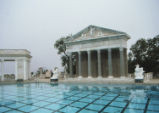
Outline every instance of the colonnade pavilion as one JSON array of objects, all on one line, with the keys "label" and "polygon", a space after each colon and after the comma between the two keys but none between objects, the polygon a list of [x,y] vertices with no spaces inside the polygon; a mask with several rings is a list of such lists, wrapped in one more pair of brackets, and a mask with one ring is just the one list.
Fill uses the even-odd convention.
[{"label": "colonnade pavilion", "polygon": [[15,74],[14,72],[15,75],[15,80],[20,80],[18,79],[25,80],[29,80],[27,79],[31,78],[30,71],[30,60],[32,56],[31,56],[29,51],[25,49],[0,49],[0,69],[1,73],[0,80],[3,81],[5,80],[5,76],[4,78],[5,72],[4,73],[5,67],[5,62],[14,62],[15,66],[14,65],[15,69],[14,68],[15,72],[14,70]]},{"label": "colonnade pavilion", "polygon": [[68,55],[69,53],[69,78],[112,78],[116,77],[119,78],[123,78],[127,77],[128,73],[127,54],[127,40],[130,39],[130,36],[123,32],[118,31],[101,27],[90,25],[84,29],[67,39],[65,43],[66,45],[66,51]]}]

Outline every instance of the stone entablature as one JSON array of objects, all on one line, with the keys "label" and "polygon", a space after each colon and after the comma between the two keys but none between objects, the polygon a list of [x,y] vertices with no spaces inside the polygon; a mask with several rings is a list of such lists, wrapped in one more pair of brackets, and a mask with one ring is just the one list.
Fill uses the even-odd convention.
[{"label": "stone entablature", "polygon": [[91,40],[85,40],[73,42],[66,43],[67,47],[67,52],[73,52],[80,51],[95,50],[101,49],[114,48],[127,48],[127,38],[124,37],[126,36],[121,36],[118,38],[116,38],[117,36],[115,38],[113,37],[108,37],[110,38],[105,37],[99,38],[96,40],[95,39]]},{"label": "stone entablature", "polygon": [[24,49],[0,49],[0,57],[24,57],[31,58],[30,52],[28,50]]},{"label": "stone entablature", "polygon": [[[107,75],[107,77],[113,77],[114,75],[118,76],[123,77],[127,76],[127,49],[127,40],[131,38],[126,34],[126,33],[110,29],[100,27],[91,25],[86,28],[78,33],[67,39],[66,43],[65,41],[66,47],[66,51],[70,56],[69,67],[70,65],[70,77],[74,77],[73,76],[74,73],[72,69],[73,67],[72,55],[76,56],[76,60],[75,65],[76,63],[76,69],[74,70],[79,71],[75,73],[76,75],[77,73],[80,78],[84,75],[87,74],[86,76],[88,77],[92,77],[93,71],[98,77],[102,77],[103,74]],[[104,65],[103,62],[107,62]],[[116,64],[117,65],[119,66],[117,68]],[[105,55],[105,60],[104,58]]]},{"label": "stone entablature", "polygon": [[4,62],[9,61],[14,61],[15,63],[15,80],[21,79],[26,80],[30,78],[31,77],[30,74],[30,58],[33,56],[31,56],[29,51],[24,49],[0,49],[0,57],[1,67],[0,65],[1,69],[1,79],[3,82],[4,78]]}]

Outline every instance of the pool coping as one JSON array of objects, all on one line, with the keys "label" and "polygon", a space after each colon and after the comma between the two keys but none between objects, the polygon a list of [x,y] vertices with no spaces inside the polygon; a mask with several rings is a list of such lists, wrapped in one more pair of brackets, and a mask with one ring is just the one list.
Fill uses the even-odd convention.
[{"label": "pool coping", "polygon": [[[136,83],[135,84],[134,79],[113,79],[115,80],[111,79],[89,79],[85,78],[81,79],[75,78],[70,78],[68,79],[63,79],[59,80],[58,84],[59,83],[64,84],[71,84],[69,83],[74,84],[134,84],[138,85],[136,84],[147,85],[159,85],[159,79],[155,79],[147,81],[145,81],[142,83]],[[26,80],[21,83],[50,83],[50,79],[40,79],[36,80]],[[18,83],[15,81],[0,81],[0,85],[14,84]]]}]

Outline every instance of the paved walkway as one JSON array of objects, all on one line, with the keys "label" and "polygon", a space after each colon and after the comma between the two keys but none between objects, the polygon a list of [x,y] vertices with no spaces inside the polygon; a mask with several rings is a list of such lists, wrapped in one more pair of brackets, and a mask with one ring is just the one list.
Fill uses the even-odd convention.
[{"label": "paved walkway", "polygon": [[71,78],[67,79],[58,81],[61,83],[89,83],[102,84],[159,84],[159,79],[155,79],[147,81],[144,81],[144,83],[135,83],[134,80],[135,79],[130,79],[124,78],[126,79],[122,78],[110,78],[112,79],[108,78],[104,78],[100,79],[96,78],[90,78],[92,79],[87,78],[77,79],[79,78],[74,79]]}]

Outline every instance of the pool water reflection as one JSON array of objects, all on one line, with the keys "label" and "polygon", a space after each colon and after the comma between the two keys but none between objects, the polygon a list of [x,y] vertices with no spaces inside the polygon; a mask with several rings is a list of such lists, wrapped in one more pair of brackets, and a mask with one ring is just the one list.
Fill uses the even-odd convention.
[{"label": "pool water reflection", "polygon": [[96,113],[100,112],[119,113],[159,113],[159,86],[145,85],[94,85],[86,84],[88,85],[76,84],[66,84],[52,85],[45,83],[32,83],[30,84],[24,84],[18,85],[20,84],[8,85],[0,85],[0,112],[11,113],[20,113],[24,112],[39,113],[50,113],[54,112],[67,113],[77,113],[75,112],[84,113]]}]

